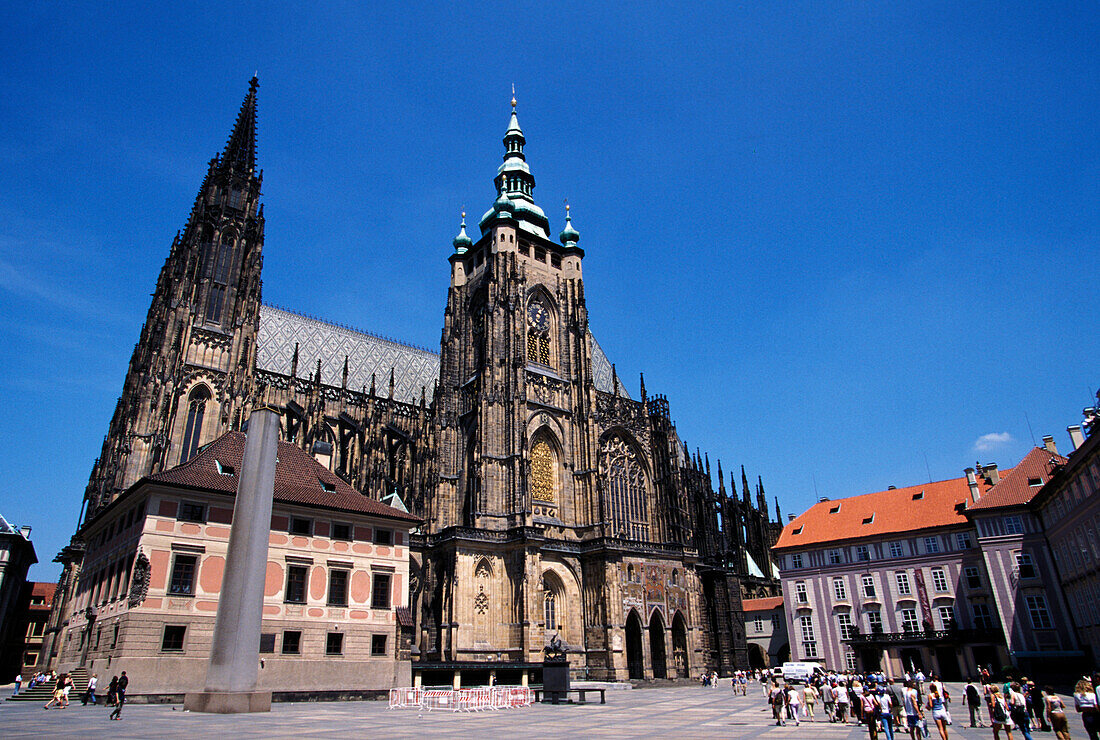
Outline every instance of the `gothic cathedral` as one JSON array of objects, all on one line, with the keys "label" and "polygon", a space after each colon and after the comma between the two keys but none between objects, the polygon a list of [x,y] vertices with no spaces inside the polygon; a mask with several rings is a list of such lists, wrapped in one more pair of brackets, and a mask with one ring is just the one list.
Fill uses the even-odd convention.
[{"label": "gothic cathedral", "polygon": [[[423,666],[537,663],[554,636],[567,645],[572,667],[602,679],[664,678],[749,667],[741,598],[779,594],[769,550],[781,528],[778,504],[772,518],[759,479],[753,496],[743,467],[740,497],[732,475],[728,492],[719,462],[716,488],[707,456],[690,452],[670,421],[667,397],[647,394],[643,380],[638,398],[631,397],[588,327],[580,236],[567,213],[558,241],[552,240],[549,220],[532,198],[535,186],[514,102],[495,183],[496,199],[477,224],[477,239],[467,236],[465,218],[450,255],[450,281],[438,354],[261,303],[264,220],[255,150],[257,81],[254,77],[224,152],[212,160],[186,225],[172,243],[86,494],[84,522],[143,477],[183,463],[222,433],[241,428],[251,409],[263,404],[282,410],[283,438],[306,450],[365,495],[408,510],[423,521],[411,544],[410,613],[415,623],[412,654]],[[59,558],[66,566],[61,585],[76,583],[81,553],[80,530]]]}]

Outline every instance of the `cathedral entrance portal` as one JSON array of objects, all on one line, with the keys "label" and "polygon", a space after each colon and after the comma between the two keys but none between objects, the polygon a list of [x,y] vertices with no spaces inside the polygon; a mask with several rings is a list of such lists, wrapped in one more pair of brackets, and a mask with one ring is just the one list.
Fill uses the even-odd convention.
[{"label": "cathedral entrance portal", "polygon": [[689,668],[687,658],[688,653],[687,648],[686,629],[683,617],[678,611],[673,620],[672,627],[673,659],[677,676],[683,678],[689,677]]},{"label": "cathedral entrance portal", "polygon": [[665,630],[659,611],[655,610],[651,618],[649,628],[650,644],[654,678],[667,678],[667,666],[665,644]]},{"label": "cathedral entrance portal", "polygon": [[629,679],[644,679],[644,661],[642,639],[642,625],[637,612],[632,610],[627,618],[626,629],[626,640],[628,671]]}]

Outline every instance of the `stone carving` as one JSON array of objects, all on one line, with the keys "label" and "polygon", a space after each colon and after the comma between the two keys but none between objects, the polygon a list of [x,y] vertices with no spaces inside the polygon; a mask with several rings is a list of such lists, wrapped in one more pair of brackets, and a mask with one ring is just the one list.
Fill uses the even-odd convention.
[{"label": "stone carving", "polygon": [[128,605],[131,607],[139,606],[145,599],[148,592],[150,572],[150,566],[149,561],[143,552],[139,552],[135,561],[128,600]]}]

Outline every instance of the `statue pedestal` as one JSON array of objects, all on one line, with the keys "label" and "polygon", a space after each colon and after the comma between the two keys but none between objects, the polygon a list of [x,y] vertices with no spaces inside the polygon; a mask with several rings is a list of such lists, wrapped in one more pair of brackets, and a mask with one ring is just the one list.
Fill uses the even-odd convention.
[{"label": "statue pedestal", "polygon": [[208,713],[238,713],[271,712],[272,691],[220,692],[216,691],[186,692],[184,702],[184,710]]},{"label": "statue pedestal", "polygon": [[546,659],[543,664],[543,703],[549,702],[553,704],[558,704],[562,701],[568,699],[568,692],[570,688],[570,677],[568,660],[563,657],[559,659]]}]

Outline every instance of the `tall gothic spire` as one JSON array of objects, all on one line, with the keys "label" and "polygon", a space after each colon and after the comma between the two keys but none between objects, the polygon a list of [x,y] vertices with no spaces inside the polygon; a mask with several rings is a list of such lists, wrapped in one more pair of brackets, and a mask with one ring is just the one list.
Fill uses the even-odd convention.
[{"label": "tall gothic spire", "polygon": [[221,167],[235,169],[242,174],[250,174],[255,170],[256,150],[256,94],[258,86],[258,77],[253,76],[250,82],[249,90],[243,102],[235,124],[221,159]]},{"label": "tall gothic spire", "polygon": [[536,232],[544,238],[549,238],[549,222],[541,208],[533,203],[533,192],[535,181],[528,165],[524,151],[526,140],[518,121],[515,98],[513,93],[510,119],[503,141],[505,150],[502,163],[498,169],[494,182],[498,195],[496,203],[482,218],[479,223],[483,233],[487,231],[489,223],[499,214],[503,218],[514,218],[525,222],[535,227]]}]

